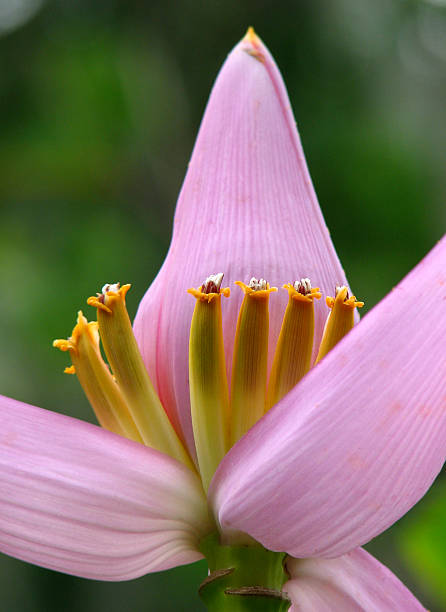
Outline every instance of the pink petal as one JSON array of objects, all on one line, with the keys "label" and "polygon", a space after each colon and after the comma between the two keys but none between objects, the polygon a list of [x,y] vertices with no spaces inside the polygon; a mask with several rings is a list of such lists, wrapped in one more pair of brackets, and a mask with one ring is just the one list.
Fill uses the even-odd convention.
[{"label": "pink petal", "polygon": [[384,530],[409,510],[425,493],[442,467],[446,453],[446,236],[417,267],[277,405],[235,445],[222,461],[211,484],[210,494],[218,519],[224,530],[238,530],[248,533],[269,549],[285,551],[296,557],[335,557],[363,544]]},{"label": "pink petal", "polygon": [[346,612],[394,612],[398,610],[406,612],[422,611],[426,610],[392,572],[361,548],[335,559],[289,559],[286,566],[292,578],[283,586],[293,603],[290,612],[331,612],[335,610]]},{"label": "pink petal", "polygon": [[176,461],[156,451],[132,442],[89,424],[0,396],[0,551],[10,555],[49,568],[85,577],[106,580],[123,580],[197,560],[202,556],[197,550],[198,539],[209,529],[205,502],[200,484],[193,473]]},{"label": "pink petal", "polygon": [[[181,428],[191,449],[193,445],[188,392],[188,342],[194,299],[185,292],[190,287],[200,285],[210,273],[225,272],[224,284],[230,285],[234,295],[222,305],[229,372],[238,311],[243,293],[232,284],[237,280],[248,282],[252,276],[264,277],[273,285],[281,287],[283,283],[307,276],[325,292],[332,293],[336,283],[345,283],[345,277],[328,234],[309,175],[284,84],[272,57],[260,41],[252,43],[243,40],[229,55],[215,83],[202,123],[177,206],[172,243],[166,260],[156,280],[141,303],[135,322],[135,329],[148,369],[174,424]],[[284,290],[271,298],[271,353],[275,344],[288,296]],[[320,337],[328,310],[321,299],[316,309],[316,337]]]}]

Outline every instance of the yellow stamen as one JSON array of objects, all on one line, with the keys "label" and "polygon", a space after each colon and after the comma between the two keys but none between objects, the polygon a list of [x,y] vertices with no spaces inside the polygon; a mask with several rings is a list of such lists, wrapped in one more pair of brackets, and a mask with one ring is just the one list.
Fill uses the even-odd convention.
[{"label": "yellow stamen", "polygon": [[131,285],[118,286],[119,284],[104,286],[103,292],[96,297],[91,297],[87,300],[88,304],[97,307],[98,323],[104,350],[116,381],[125,399],[138,430],[145,444],[171,456],[193,469],[193,464],[188,454],[168,418],[151,382],[139,351],[125,304],[125,296]]},{"label": "yellow stamen", "polygon": [[361,308],[365,302],[356,301],[356,297],[353,295],[349,297],[347,287],[343,286],[341,287],[336,287],[336,292],[335,297],[327,297],[326,302],[331,311],[328,316],[325,326],[323,336],[316,361],[316,363],[320,361],[354,326],[354,312],[355,308]]},{"label": "yellow stamen", "polygon": [[98,327],[96,322],[88,322],[80,310],[76,325],[73,330],[71,337],[67,340],[54,340],[53,346],[63,351],[69,351],[73,365],[65,369],[65,373],[76,374],[95,412],[97,418],[101,426],[113,432],[138,442],[143,442],[130,415],[124,399],[112,377],[107,366],[104,362],[100,353]]},{"label": "yellow stamen", "polygon": [[222,328],[221,295],[229,296],[229,289],[220,289],[222,274],[209,277],[199,289],[188,289],[190,293],[197,299],[191,324],[189,351],[189,370],[191,413],[199,467],[205,491],[220,461],[228,450],[229,432],[229,403]]},{"label": "yellow stamen", "polygon": [[278,402],[282,397],[288,393],[307,372],[310,368],[314,333],[314,299],[320,299],[321,295],[319,288],[312,288],[309,279],[303,279],[295,284],[287,284],[282,287],[288,290],[289,298],[276,348],[268,387],[267,404],[268,409]]},{"label": "yellow stamen", "polygon": [[245,293],[238,319],[235,339],[232,371],[230,408],[231,416],[231,444],[233,444],[245,434],[263,415],[265,411],[267,375],[269,317],[268,305],[270,293],[278,290],[274,287],[270,288],[268,283],[262,280],[252,279],[249,285],[236,281]]}]

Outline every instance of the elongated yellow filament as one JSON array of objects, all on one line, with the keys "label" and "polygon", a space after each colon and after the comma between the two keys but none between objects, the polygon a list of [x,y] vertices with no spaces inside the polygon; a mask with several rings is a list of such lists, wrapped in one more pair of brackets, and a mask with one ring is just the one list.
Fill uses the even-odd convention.
[{"label": "elongated yellow filament", "polygon": [[145,444],[171,456],[193,469],[193,463],[169,420],[151,382],[139,351],[125,304],[125,297],[130,285],[112,285],[97,297],[92,297],[87,300],[88,304],[95,306],[97,310],[99,329],[104,350],[117,382],[124,397],[141,436]]},{"label": "elongated yellow filament", "polygon": [[191,324],[189,350],[189,378],[192,421],[200,473],[206,492],[216,468],[227,451],[229,446],[229,402],[222,329],[221,295],[229,296],[229,289],[220,290],[219,285],[207,282],[208,287],[214,289],[208,293],[204,293],[205,284],[199,289],[190,289],[189,292],[197,299]]},{"label": "elongated yellow filament", "polygon": [[130,414],[124,398],[112,376],[100,353],[99,342],[98,325],[95,321],[89,323],[79,310],[77,323],[69,340],[55,340],[52,345],[64,351],[69,351],[73,366],[64,369],[68,373],[76,374],[93,408],[99,423],[103,427],[113,432],[138,442],[143,441]]},{"label": "elongated yellow filament", "polygon": [[336,288],[336,293],[335,297],[326,297],[327,306],[331,309],[326,322],[322,339],[316,361],[317,364],[354,326],[354,312],[355,308],[361,308],[365,302],[356,301],[355,295],[349,297],[347,287],[343,286]]},{"label": "elongated yellow filament", "polygon": [[265,288],[254,288],[250,285],[237,281],[236,284],[240,286],[245,294],[239,314],[236,331],[232,369],[230,410],[231,414],[231,446],[243,436],[263,415],[265,411],[267,375],[269,317],[268,305],[270,292],[277,291],[276,287],[271,288],[265,282]]},{"label": "elongated yellow filament", "polygon": [[282,287],[288,290],[289,298],[276,348],[268,386],[267,407],[269,409],[291,390],[310,368],[314,333],[314,299],[320,299],[321,295],[318,288],[308,287],[308,292],[304,293],[298,292],[293,284],[287,284]]}]

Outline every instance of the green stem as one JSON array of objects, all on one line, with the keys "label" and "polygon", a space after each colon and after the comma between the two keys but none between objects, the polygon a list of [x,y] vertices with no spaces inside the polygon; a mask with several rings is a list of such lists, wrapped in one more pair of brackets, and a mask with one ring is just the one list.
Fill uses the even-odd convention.
[{"label": "green stem", "polygon": [[199,594],[210,612],[248,612],[252,611],[261,612],[285,612],[290,608],[291,603],[286,594],[281,591],[282,587],[287,578],[283,565],[285,554],[268,551],[259,545],[245,546],[224,546],[220,544],[218,534],[213,534],[201,541],[201,550],[206,557],[208,562],[210,573],[200,586]]}]

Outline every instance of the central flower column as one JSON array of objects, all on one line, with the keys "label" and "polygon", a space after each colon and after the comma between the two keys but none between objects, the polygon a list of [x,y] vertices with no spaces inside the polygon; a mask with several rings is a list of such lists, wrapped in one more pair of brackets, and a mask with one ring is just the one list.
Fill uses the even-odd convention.
[{"label": "central flower column", "polygon": [[259,545],[239,546],[225,546],[220,543],[218,534],[211,534],[201,542],[200,547],[208,562],[209,568],[209,575],[200,586],[199,593],[201,598],[211,612],[248,612],[252,611],[261,612],[285,612],[289,609],[291,602],[286,594],[281,589],[288,578],[284,568],[284,560],[287,554],[268,551]]}]

